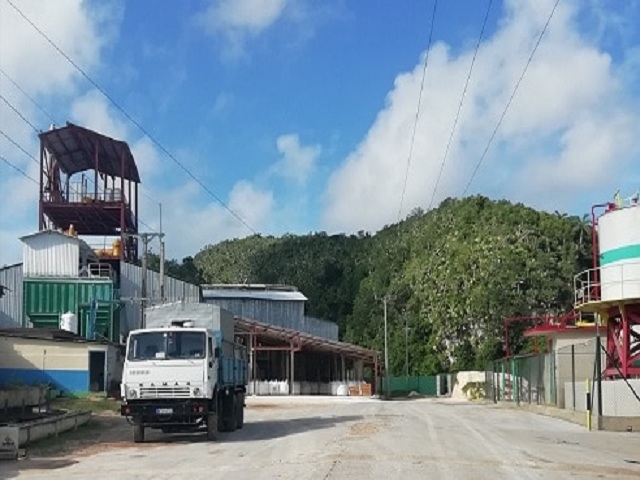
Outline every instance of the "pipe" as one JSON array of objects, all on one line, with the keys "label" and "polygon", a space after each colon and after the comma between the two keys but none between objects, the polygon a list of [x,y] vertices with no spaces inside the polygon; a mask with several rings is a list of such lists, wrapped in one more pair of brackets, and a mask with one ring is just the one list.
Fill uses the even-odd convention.
[{"label": "pipe", "polygon": [[598,252],[598,246],[597,229],[598,221],[595,210],[598,208],[611,208],[616,205],[608,201],[607,203],[598,204],[592,205],[591,211],[592,221],[592,247],[593,269],[593,277],[594,275],[593,283],[595,291],[594,292],[595,299],[599,299],[600,295],[598,260],[599,257]]}]

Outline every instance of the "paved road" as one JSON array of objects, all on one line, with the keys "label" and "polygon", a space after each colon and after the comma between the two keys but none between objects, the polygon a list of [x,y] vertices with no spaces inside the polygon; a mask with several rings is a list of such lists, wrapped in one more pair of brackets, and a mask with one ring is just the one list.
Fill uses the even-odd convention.
[{"label": "paved road", "polygon": [[190,436],[151,434],[149,442],[141,446],[128,443],[129,430],[121,427],[115,431],[126,437],[117,442],[104,443],[98,448],[64,459],[29,459],[14,463],[0,463],[0,477],[27,479],[118,479],[161,480],[226,478],[236,480],[287,479],[492,479],[563,479],[640,478],[640,433],[588,432],[582,427],[562,421],[525,412],[491,406],[431,400],[415,400],[387,402],[365,399],[269,399],[250,400],[244,430],[223,435],[220,442],[208,443],[200,435]]}]

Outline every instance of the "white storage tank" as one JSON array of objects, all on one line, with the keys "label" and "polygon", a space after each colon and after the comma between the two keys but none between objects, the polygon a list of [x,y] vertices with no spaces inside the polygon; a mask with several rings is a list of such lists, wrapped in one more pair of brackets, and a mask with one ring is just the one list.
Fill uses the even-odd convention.
[{"label": "white storage tank", "polygon": [[77,335],[78,331],[78,323],[77,318],[75,314],[71,312],[66,312],[60,316],[60,329],[71,332]]},{"label": "white storage tank", "polygon": [[640,299],[640,205],[636,205],[620,208],[607,212],[598,218],[598,235],[601,300]]}]

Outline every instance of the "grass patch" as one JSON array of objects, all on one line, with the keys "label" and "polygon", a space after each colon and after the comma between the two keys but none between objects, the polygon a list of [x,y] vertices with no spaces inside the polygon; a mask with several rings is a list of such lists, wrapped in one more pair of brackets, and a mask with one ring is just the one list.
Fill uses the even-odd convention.
[{"label": "grass patch", "polygon": [[79,444],[97,441],[105,427],[96,422],[90,421],[89,423],[81,426],[76,429],[60,433],[58,436],[51,436],[32,443],[27,446],[28,455],[40,457],[56,456],[71,452]]},{"label": "grass patch", "polygon": [[104,413],[118,413],[120,408],[120,402],[112,399],[101,397],[89,397],[87,398],[59,398],[52,400],[51,407],[54,409],[90,411],[97,414]]}]

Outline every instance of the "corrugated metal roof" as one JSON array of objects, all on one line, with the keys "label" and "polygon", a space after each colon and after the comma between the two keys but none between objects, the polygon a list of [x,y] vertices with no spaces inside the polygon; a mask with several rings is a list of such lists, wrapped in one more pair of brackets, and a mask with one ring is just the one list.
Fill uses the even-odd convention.
[{"label": "corrugated metal roof", "polygon": [[281,301],[306,301],[307,299],[300,291],[282,291],[266,290],[224,289],[211,289],[206,286],[202,286],[202,296],[206,299],[247,299],[258,300]]},{"label": "corrugated metal roof", "polygon": [[96,169],[97,162],[97,171],[111,176],[122,177],[140,184],[140,179],[137,167],[129,146],[126,142],[117,140],[89,129],[68,123],[65,127],[50,130],[39,134],[41,143],[48,152],[55,156],[61,170],[69,175],[91,169]]},{"label": "corrugated metal roof", "polygon": [[108,344],[111,342],[91,340],[75,335],[74,333],[59,329],[37,328],[9,328],[7,329],[0,329],[0,336],[53,341],[98,344]]},{"label": "corrugated metal roof", "polygon": [[303,350],[308,349],[336,353],[350,357],[357,358],[374,362],[380,357],[378,351],[339,341],[319,337],[302,332],[236,316],[235,319],[236,331],[253,332],[261,336],[285,342],[297,341]]},{"label": "corrugated metal roof", "polygon": [[0,268],[0,284],[7,288],[5,295],[0,298],[0,328],[18,327],[22,327],[23,309],[23,280],[22,263]]},{"label": "corrugated metal roof", "polygon": [[66,232],[54,229],[45,230],[39,231],[20,237],[20,240],[28,244],[30,240],[37,237],[48,236],[52,235],[62,237],[75,243],[77,242],[81,250],[85,253],[93,260],[98,260],[98,258],[94,251],[85,240],[74,235],[70,235]]}]

